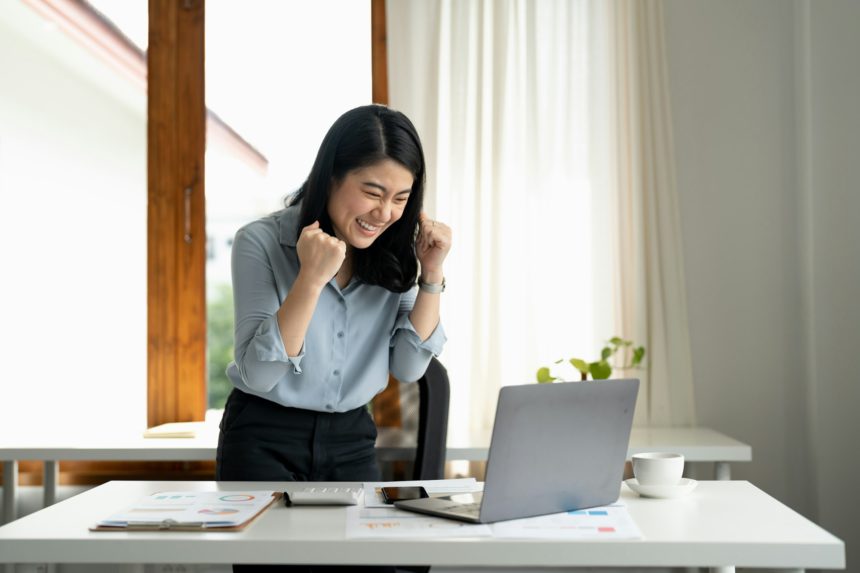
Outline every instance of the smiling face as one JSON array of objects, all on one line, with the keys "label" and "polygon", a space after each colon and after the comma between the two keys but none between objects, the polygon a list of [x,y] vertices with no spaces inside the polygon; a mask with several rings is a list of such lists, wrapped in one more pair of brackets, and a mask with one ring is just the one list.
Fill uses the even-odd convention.
[{"label": "smiling face", "polygon": [[412,173],[401,164],[389,159],[351,171],[340,181],[335,183],[328,200],[327,209],[336,236],[353,248],[362,249],[369,247],[380,235],[403,215],[412,187],[414,179]]}]

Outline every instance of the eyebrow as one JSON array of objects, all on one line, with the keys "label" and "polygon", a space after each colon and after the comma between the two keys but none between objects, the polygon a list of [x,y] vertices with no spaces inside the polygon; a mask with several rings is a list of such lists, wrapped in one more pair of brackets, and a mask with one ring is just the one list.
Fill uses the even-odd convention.
[{"label": "eyebrow", "polygon": [[[388,189],[382,185],[374,182],[369,181],[365,181],[361,183],[363,185],[379,189],[384,193],[388,193]],[[405,189],[394,194],[396,195],[407,194],[411,193],[411,188]]]}]

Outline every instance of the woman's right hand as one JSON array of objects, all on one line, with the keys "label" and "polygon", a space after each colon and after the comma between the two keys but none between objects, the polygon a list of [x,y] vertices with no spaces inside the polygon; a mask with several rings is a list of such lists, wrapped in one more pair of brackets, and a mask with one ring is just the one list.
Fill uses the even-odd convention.
[{"label": "woman's right hand", "polygon": [[321,229],[318,220],[303,228],[297,243],[297,254],[301,265],[300,274],[304,274],[308,280],[317,286],[322,287],[334,277],[344,262],[346,254],[346,243],[328,234]]}]

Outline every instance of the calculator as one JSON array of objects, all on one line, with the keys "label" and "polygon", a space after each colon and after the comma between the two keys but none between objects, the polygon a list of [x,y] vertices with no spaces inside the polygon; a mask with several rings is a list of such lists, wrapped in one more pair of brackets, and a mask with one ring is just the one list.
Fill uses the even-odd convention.
[{"label": "calculator", "polygon": [[363,491],[361,487],[335,486],[308,486],[300,487],[284,492],[285,502],[288,505],[357,505],[361,497]]}]

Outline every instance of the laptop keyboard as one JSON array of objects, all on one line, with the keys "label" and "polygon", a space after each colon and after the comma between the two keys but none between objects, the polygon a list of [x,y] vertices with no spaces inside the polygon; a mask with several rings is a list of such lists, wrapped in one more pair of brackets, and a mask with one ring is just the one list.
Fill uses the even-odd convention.
[{"label": "laptop keyboard", "polygon": [[461,503],[455,503],[442,507],[441,510],[455,512],[460,514],[478,516],[480,509],[480,503],[474,503],[463,504]]}]

